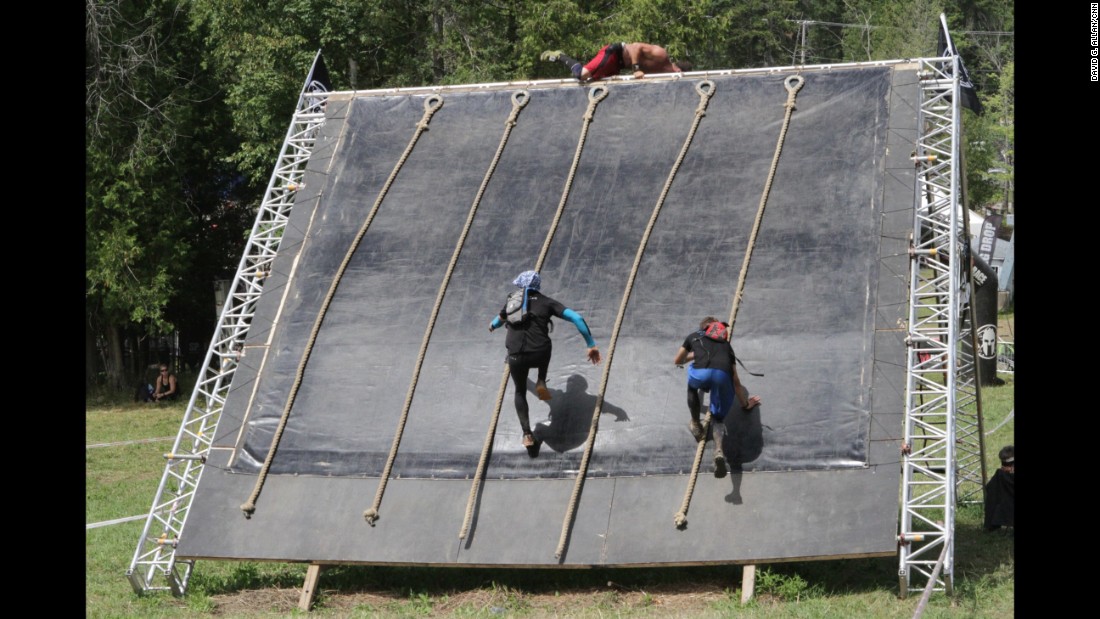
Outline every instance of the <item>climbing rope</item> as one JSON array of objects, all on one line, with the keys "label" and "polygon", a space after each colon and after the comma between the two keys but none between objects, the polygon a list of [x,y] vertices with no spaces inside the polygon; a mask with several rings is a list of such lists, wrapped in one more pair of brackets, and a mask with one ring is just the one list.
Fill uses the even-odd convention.
[{"label": "climbing rope", "polygon": [[428,129],[428,125],[433,115],[444,104],[441,96],[432,94],[424,100],[424,114],[416,126],[416,130],[410,141],[380,192],[365,221],[351,245],[338,269],[316,319],[298,367],[282,416],[273,436],[271,444],[251,495],[241,508],[246,518],[250,518],[256,507],[255,505],[267,476],[277,448],[287,423],[290,412],[301,384],[305,368],[326,313],[342,277],[348,266],[355,251],[365,234],[377,212],[382,201],[422,133]]},{"label": "climbing rope", "polygon": [[379,510],[403,434],[413,399],[419,376],[434,327],[451,278],[486,188],[497,166],[509,136],[516,124],[519,113],[529,101],[529,92],[520,90],[512,94],[512,110],[505,124],[505,128],[499,145],[470,208],[464,227],[456,243],[451,259],[439,288],[429,321],[424,334],[398,426],[376,494],[373,505],[363,513],[364,517],[372,527],[380,517]]},{"label": "climbing rope", "polygon": [[473,483],[469,494],[462,527],[459,534],[459,540],[465,539],[469,531],[477,496],[480,490],[489,455],[497,427],[509,377],[509,373],[506,367],[501,379],[494,410],[486,436]]},{"label": "climbing rope", "polygon": [[793,112],[796,108],[796,96],[804,83],[804,78],[799,75],[787,77],[784,84],[788,94],[786,102],[784,106],[786,110],[785,117],[775,150],[764,189],[762,194],[739,276],[739,281],[733,302],[729,319],[729,329],[732,334],[743,290],[752,253],[760,228],[766,204],[778,165],[778,163]]},{"label": "climbing rope", "polygon": [[558,207],[542,247],[534,271],[540,271],[561,218],[564,208],[569,196],[586,138],[589,127],[594,117],[596,107],[609,94],[606,85],[599,85],[591,88],[588,93],[589,105],[583,117],[584,123],[582,127],[574,157]]},{"label": "climbing rope", "polygon": [[[607,86],[602,84],[590,88],[588,94],[589,104],[583,117],[584,121],[566,183],[554,217],[537,259],[534,271],[540,271],[559,223],[570,193],[589,127],[594,117],[596,107],[608,94]],[[463,526],[459,534],[459,539],[465,539],[468,533],[476,500],[483,478],[498,423],[509,376],[509,371],[506,363],[497,397],[494,412],[492,416],[469,496]]]},{"label": "climbing rope", "polygon": [[[787,91],[787,99],[784,106],[786,110],[785,116],[763,192],[759,204],[740,272],[728,322],[730,332],[732,333],[740,303],[751,257],[759,231],[767,200],[777,168],[780,155],[792,114],[796,107],[796,96],[804,83],[804,78],[799,75],[786,77],[784,84]],[[709,408],[703,420],[704,439],[698,442],[697,450],[689,480],[689,484],[680,511],[675,515],[674,522],[676,527],[681,529],[687,526],[687,514],[705,450],[707,433],[710,429],[712,418]]]},{"label": "climbing rope", "polygon": [[696,90],[701,97],[695,112],[694,120],[677,158],[670,171],[637,249],[636,254],[620,304],[607,349],[606,360],[591,421],[585,449],[575,481],[574,488],[563,524],[555,558],[560,559],[564,553],[595,442],[609,375],[622,323],[645,249],[668,193],[702,119],[705,115],[707,106],[715,88],[715,84],[708,79],[696,84]]}]

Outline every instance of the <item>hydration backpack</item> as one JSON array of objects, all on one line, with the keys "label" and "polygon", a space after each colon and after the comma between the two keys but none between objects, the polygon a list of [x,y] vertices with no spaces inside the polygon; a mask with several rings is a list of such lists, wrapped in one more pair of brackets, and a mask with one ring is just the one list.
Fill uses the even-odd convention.
[{"label": "hydration backpack", "polygon": [[[710,324],[701,334],[707,338],[716,341],[725,343],[728,342],[727,337],[728,324],[716,321]],[[734,353],[733,360],[743,368],[749,375],[760,377],[765,376],[761,373],[759,374],[747,370],[742,361]],[[702,346],[703,351],[709,355],[709,350]],[[732,345],[730,349],[732,353]]]},{"label": "hydration backpack", "polygon": [[509,294],[506,302],[505,311],[508,323],[515,324],[525,323],[529,316],[527,288],[523,288],[515,291]]},{"label": "hydration backpack", "polygon": [[728,341],[727,336],[727,331],[728,325],[725,323],[716,321],[708,325],[704,334],[710,339],[723,342]]}]

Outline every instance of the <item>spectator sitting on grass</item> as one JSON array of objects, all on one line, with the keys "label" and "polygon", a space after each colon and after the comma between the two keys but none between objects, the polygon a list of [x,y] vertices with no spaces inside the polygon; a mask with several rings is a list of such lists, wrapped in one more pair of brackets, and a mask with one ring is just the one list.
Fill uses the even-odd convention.
[{"label": "spectator sitting on grass", "polygon": [[178,384],[177,377],[171,372],[166,364],[160,364],[159,373],[156,380],[152,396],[152,401],[157,402],[164,400],[175,401],[178,396]]}]

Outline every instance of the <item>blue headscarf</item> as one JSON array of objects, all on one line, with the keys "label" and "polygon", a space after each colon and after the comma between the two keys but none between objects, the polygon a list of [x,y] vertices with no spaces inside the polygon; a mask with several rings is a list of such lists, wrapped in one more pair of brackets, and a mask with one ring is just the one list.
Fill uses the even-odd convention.
[{"label": "blue headscarf", "polygon": [[529,271],[525,271],[518,275],[512,283],[516,286],[522,288],[529,288],[537,291],[540,290],[541,284],[541,279],[539,275],[536,271],[530,270]]}]

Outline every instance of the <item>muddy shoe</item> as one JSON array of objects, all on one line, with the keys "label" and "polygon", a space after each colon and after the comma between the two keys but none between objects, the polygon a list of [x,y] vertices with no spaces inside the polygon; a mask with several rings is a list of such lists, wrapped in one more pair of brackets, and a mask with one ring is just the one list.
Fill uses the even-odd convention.
[{"label": "muddy shoe", "polygon": [[530,458],[537,458],[539,454],[542,442],[534,437],[533,433],[526,433],[523,438],[523,444]]},{"label": "muddy shoe", "polygon": [[540,400],[546,401],[552,398],[551,394],[543,381],[536,384],[536,391],[538,396]]},{"label": "muddy shoe", "polygon": [[724,478],[727,474],[727,470],[726,459],[722,453],[717,453],[714,458],[715,470],[714,474],[716,478]]},{"label": "muddy shoe", "polygon": [[705,433],[704,429],[699,421],[693,419],[689,423],[689,429],[695,440],[700,441],[704,439]]}]

